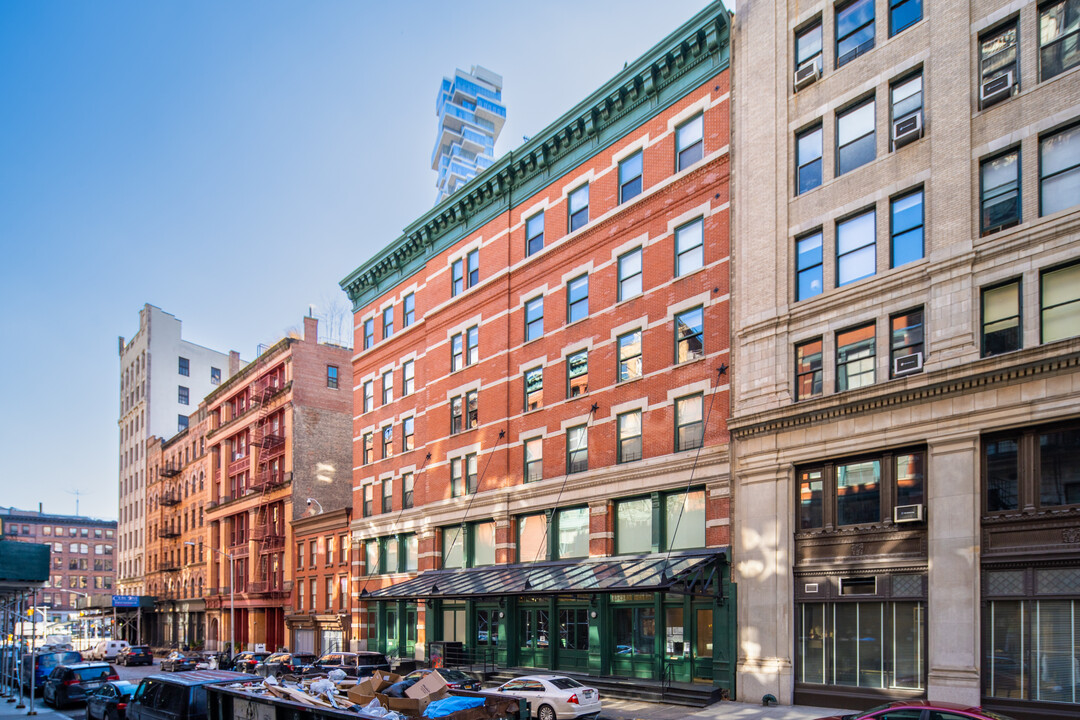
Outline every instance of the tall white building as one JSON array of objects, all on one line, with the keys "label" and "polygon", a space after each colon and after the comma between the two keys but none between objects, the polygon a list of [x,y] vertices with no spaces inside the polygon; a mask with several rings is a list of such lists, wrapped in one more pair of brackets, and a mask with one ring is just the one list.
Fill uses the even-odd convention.
[{"label": "tall white building", "polygon": [[494,144],[500,133],[506,118],[506,110],[501,98],[502,76],[479,66],[473,66],[468,74],[458,68],[453,78],[444,78],[437,98],[436,111],[439,121],[437,140],[432,157],[432,169],[437,171],[437,204],[492,164],[494,157]]},{"label": "tall white building", "polygon": [[168,438],[187,427],[188,417],[197,408],[199,401],[239,367],[239,355],[216,352],[182,339],[180,319],[147,303],[139,314],[139,330],[129,342],[119,337],[120,372],[118,425],[119,433],[118,594],[144,594],[143,577],[144,568],[142,548],[145,544],[145,440],[152,436]]}]

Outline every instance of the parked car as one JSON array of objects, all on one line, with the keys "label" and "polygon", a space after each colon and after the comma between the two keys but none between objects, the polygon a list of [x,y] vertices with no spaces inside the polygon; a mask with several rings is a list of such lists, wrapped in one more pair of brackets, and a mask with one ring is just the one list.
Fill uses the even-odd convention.
[{"label": "parked car", "polygon": [[89,693],[99,688],[107,682],[120,680],[116,671],[109,663],[92,661],[55,666],[44,683],[42,695],[43,702],[54,706],[59,709],[72,703],[84,701]]},{"label": "parked car", "polygon": [[541,720],[562,720],[568,718],[597,718],[602,708],[598,690],[585,686],[573,678],[554,675],[532,675],[520,677],[503,684],[495,691],[525,698],[530,702],[532,716]]},{"label": "parked car", "polygon": [[31,685],[31,664],[36,656],[36,663],[33,667],[34,681],[34,686],[37,692],[41,692],[47,678],[54,668],[60,665],[68,665],[81,662],[85,659],[82,654],[76,651],[58,651],[54,652],[39,653],[35,656],[28,654],[24,655],[22,660],[21,679],[23,692],[29,694]]},{"label": "parked car", "polygon": [[239,672],[254,673],[256,665],[264,660],[271,654],[266,652],[259,652],[245,651],[238,654],[232,658],[230,669]]},{"label": "parked car", "polygon": [[278,677],[285,674],[302,674],[306,668],[316,662],[317,656],[309,653],[274,653],[256,665],[254,670],[255,674],[265,677],[269,676]]},{"label": "parked car", "polygon": [[141,681],[127,706],[127,720],[207,720],[208,712],[206,686],[213,683],[254,681],[250,675],[220,670],[196,670],[179,674],[157,674],[148,676]]},{"label": "parked car", "polygon": [[127,704],[137,687],[134,683],[123,681],[109,681],[86,696],[86,720],[125,720]]},{"label": "parked car", "polygon": [[134,665],[153,665],[153,654],[149,645],[133,645],[121,649],[117,654],[115,663],[126,667]]},{"label": "parked car", "polygon": [[95,660],[113,661],[121,649],[130,645],[126,640],[106,640],[101,640],[87,655],[88,659]]},{"label": "parked car", "polygon": [[386,656],[381,653],[373,652],[331,652],[323,655],[304,671],[304,675],[325,674],[334,669],[342,669],[348,676],[362,678],[370,676],[376,670],[390,672],[390,663]]},{"label": "parked car", "polygon": [[188,653],[174,650],[165,658],[161,660],[160,667],[162,672],[174,672],[195,670],[197,663],[202,662],[202,657],[195,653]]},{"label": "parked car", "polygon": [[1012,720],[1008,717],[996,712],[985,711],[978,707],[944,702],[933,702],[921,700],[912,701],[895,701],[860,712],[842,715],[830,716],[819,720],[893,720],[905,720],[912,717],[921,717],[935,720]]},{"label": "parked car", "polygon": [[420,681],[429,674],[436,671],[440,674],[447,684],[449,688],[462,690],[481,691],[481,686],[480,682],[462,671],[448,668],[439,668],[437,669],[418,669],[406,675],[404,679],[408,680],[413,679]]}]

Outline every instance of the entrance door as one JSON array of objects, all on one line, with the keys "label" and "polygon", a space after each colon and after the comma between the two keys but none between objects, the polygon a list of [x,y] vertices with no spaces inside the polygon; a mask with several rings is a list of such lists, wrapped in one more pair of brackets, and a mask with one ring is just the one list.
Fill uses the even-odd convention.
[{"label": "entrance door", "polygon": [[692,616],[687,616],[684,605],[679,597],[681,603],[677,606],[669,605],[665,607],[664,646],[665,679],[680,682],[689,682],[692,676],[691,643],[692,628],[687,622]]},{"label": "entrance door", "polygon": [[417,609],[415,605],[411,604],[406,608],[405,616],[406,620],[405,631],[405,649],[404,656],[410,658],[415,657],[415,646],[417,639]]},{"label": "entrance door", "polygon": [[389,604],[385,612],[385,644],[384,648],[385,654],[391,657],[399,657],[399,644],[398,639],[399,635],[398,618],[398,614],[396,604]]},{"label": "entrance door", "polygon": [[691,644],[693,672],[692,677],[694,682],[713,682],[714,628],[714,612],[711,606],[705,606],[695,605],[693,611],[694,617],[693,640]]},{"label": "entrance door", "polygon": [[499,636],[498,607],[478,607],[475,612],[475,635],[473,639],[473,645],[478,651],[482,659],[486,658],[494,663],[495,653],[499,643]]},{"label": "entrance door", "polygon": [[549,610],[545,607],[535,607],[519,608],[519,628],[520,646],[519,661],[523,667],[550,668],[550,623]]},{"label": "entrance door", "polygon": [[556,649],[556,662],[558,670],[573,672],[589,672],[589,611],[587,606],[578,607],[564,606],[560,605],[558,612],[558,643]]}]

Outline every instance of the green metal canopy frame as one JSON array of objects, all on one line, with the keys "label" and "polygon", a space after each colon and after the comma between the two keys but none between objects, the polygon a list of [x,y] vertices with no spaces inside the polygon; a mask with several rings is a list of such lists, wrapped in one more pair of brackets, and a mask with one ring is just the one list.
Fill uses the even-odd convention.
[{"label": "green metal canopy frame", "polygon": [[390,600],[461,599],[518,595],[544,595],[586,593],[637,593],[663,591],[677,594],[722,597],[722,567],[730,562],[728,548],[711,549],[642,555],[579,559],[523,564],[487,566],[477,568],[433,570],[388,587],[361,593],[361,599]]}]

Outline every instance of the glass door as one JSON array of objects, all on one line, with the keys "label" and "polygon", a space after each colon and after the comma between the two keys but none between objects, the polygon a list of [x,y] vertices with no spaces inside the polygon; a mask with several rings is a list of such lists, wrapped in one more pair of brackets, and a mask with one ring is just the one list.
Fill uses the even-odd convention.
[{"label": "glass door", "polygon": [[566,606],[560,603],[558,614],[558,644],[556,650],[557,656],[557,669],[570,672],[588,672],[589,666],[589,614],[588,607],[580,607]]},{"label": "glass door", "polygon": [[415,646],[417,639],[417,609],[414,603],[407,606],[405,613],[406,622],[405,627],[405,641],[404,656],[411,658],[415,657]]},{"label": "glass door", "polygon": [[694,622],[692,648],[693,682],[713,682],[714,630],[714,609],[710,606],[694,606]]},{"label": "glass door", "polygon": [[549,612],[547,608],[535,607],[519,608],[519,635],[520,639],[519,654],[519,661],[523,667],[550,668],[550,653]]},{"label": "glass door", "polygon": [[684,607],[681,603],[679,606],[669,606],[665,608],[665,640],[664,657],[666,678],[678,682],[689,682],[691,678],[691,644],[688,637],[690,628],[685,626],[685,619],[686,615]]}]

